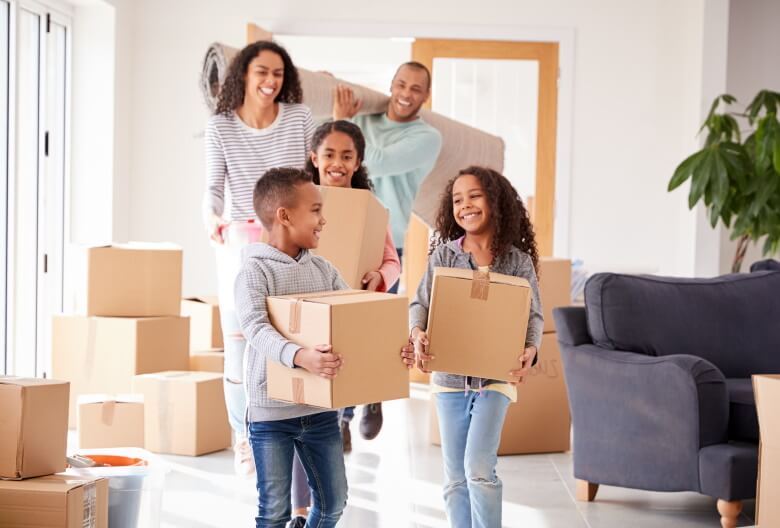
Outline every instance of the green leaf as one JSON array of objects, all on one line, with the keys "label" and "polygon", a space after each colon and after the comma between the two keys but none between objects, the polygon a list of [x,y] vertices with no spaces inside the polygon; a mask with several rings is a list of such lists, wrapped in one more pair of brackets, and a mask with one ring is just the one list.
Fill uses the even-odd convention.
[{"label": "green leaf", "polygon": [[713,163],[712,149],[707,149],[702,161],[692,172],[691,176],[692,182],[688,201],[689,209],[692,209],[701,198],[703,196],[711,175]]},{"label": "green leaf", "polygon": [[692,172],[698,165],[700,161],[706,153],[704,150],[695,153],[684,160],[676,169],[668,185],[668,191],[671,191],[677,188],[689,178]]},{"label": "green leaf", "polygon": [[729,187],[728,177],[726,165],[719,151],[715,151],[714,154],[715,171],[714,176],[715,176],[714,183],[713,202],[718,209],[722,208],[723,204],[727,198]]}]

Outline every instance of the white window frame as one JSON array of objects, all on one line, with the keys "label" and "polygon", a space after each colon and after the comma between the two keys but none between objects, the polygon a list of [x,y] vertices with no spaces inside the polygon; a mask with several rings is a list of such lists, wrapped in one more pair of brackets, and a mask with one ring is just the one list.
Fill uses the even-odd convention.
[{"label": "white window frame", "polygon": [[[47,68],[47,35],[45,24],[48,15],[48,20],[66,27],[65,84],[64,160],[63,215],[62,237],[63,253],[59,258],[60,262],[64,262],[64,247],[68,241],[70,210],[69,206],[70,188],[70,167],[72,48],[73,7],[67,3],[51,0],[43,2],[35,0],[0,0],[9,3],[9,12],[8,141],[8,157],[7,190],[5,205],[6,223],[6,283],[3,297],[2,344],[5,354],[5,363],[0,365],[6,373],[15,373],[21,357],[25,354],[34,353],[34,375],[47,377],[51,370],[49,337],[51,326],[51,314],[41,309],[44,298],[40,285],[44,283],[59,290],[60,303],[55,311],[62,311],[64,267],[57,281],[55,277],[44,277],[43,262],[46,249],[41,247],[40,242],[44,238],[45,225],[41,220],[42,189],[46,158],[44,151],[46,109],[45,92]],[[24,344],[12,343],[8,336],[13,320],[12,307],[6,300],[12,298],[14,285],[10,276],[8,247],[12,239],[13,220],[15,213],[13,208],[14,184],[16,173],[17,100],[16,95],[17,78],[16,74],[19,56],[17,27],[21,8],[41,16],[39,80],[38,113],[38,137],[39,141],[38,162],[39,171],[38,178],[37,273],[36,343]]]}]

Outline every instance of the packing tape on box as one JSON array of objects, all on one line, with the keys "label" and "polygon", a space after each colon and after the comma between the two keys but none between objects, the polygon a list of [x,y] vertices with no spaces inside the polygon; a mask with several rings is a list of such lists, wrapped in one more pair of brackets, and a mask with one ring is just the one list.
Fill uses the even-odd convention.
[{"label": "packing tape on box", "polygon": [[473,273],[470,298],[480,300],[487,300],[489,295],[490,279],[489,272],[485,272],[476,270]]},{"label": "packing tape on box", "polygon": [[304,404],[305,402],[304,382],[303,378],[297,377],[293,377],[291,381],[292,385],[292,398],[294,403],[299,404]]},{"label": "packing tape on box", "polygon": [[116,409],[116,400],[107,400],[102,403],[101,408],[101,422],[105,425],[109,426],[113,425]]},{"label": "packing tape on box", "polygon": [[[441,196],[449,180],[457,175],[459,170],[475,165],[488,167],[502,173],[504,166],[504,142],[501,138],[423,108],[421,112],[422,120],[438,130],[442,139],[442,148],[433,168],[420,184],[412,209],[428,226],[433,227]],[[304,103],[310,108],[315,120],[324,121],[332,117],[333,89],[337,84],[347,84],[353,89],[357,98],[363,102],[359,114],[376,114],[386,112],[389,99],[387,95],[365,87],[352,84],[325,73],[308,71],[298,67]],[[240,50],[215,42],[207,49],[201,74],[201,86],[207,106],[213,112],[216,107],[219,90],[227,74],[230,63]]]},{"label": "packing tape on box", "polygon": [[98,524],[97,503],[97,488],[95,480],[84,484],[83,489],[83,518],[81,528],[97,528]]},{"label": "packing tape on box", "polygon": [[288,329],[291,334],[296,334],[300,333],[301,313],[303,299],[299,299],[290,304],[289,325]]},{"label": "packing tape on box", "polygon": [[171,452],[172,441],[171,436],[172,427],[171,426],[172,413],[171,385],[170,380],[177,378],[187,377],[189,373],[183,372],[174,372],[156,374],[149,376],[155,378],[158,382],[156,385],[158,396],[158,418],[157,431],[159,435],[160,447],[160,452]]}]

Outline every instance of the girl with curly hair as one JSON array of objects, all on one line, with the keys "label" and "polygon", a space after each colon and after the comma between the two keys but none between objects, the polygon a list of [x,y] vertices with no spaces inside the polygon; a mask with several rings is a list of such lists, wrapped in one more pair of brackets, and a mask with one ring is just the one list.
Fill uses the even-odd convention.
[{"label": "girl with curly hair", "polygon": [[533,228],[527,211],[513,186],[504,176],[488,168],[473,166],[462,170],[449,183],[442,197],[436,221],[437,235],[432,243],[427,272],[420,285],[410,309],[411,338],[414,342],[417,367],[427,373],[426,362],[430,360],[426,330],[434,267],[448,267],[495,272],[527,279],[531,287],[532,296],[529,320],[517,322],[528,326],[524,352],[518,359],[518,368],[509,373],[516,381],[510,383],[494,380],[437,372],[433,373],[432,386],[438,413],[445,473],[444,495],[446,512],[451,526],[489,528],[501,526],[502,484],[495,471],[501,431],[508,405],[517,400],[516,384],[521,381],[536,360],[544,328],[537,281],[538,255]]},{"label": "girl with curly hair", "polygon": [[[319,185],[374,190],[363,161],[365,156],[366,143],[360,128],[354,123],[342,120],[323,123],[315,132],[312,141],[312,151],[306,167],[312,176],[315,184]],[[385,241],[383,259],[379,269],[367,273],[362,280],[365,289],[372,291],[387,291],[394,286],[400,276],[401,268],[400,259],[394,243],[390,226],[388,226]],[[381,430],[382,420],[381,402],[366,405],[360,427],[361,436],[369,440],[375,438]],[[341,429],[344,452],[351,452],[351,434],[349,425],[354,415],[354,407],[347,407],[341,414]]]},{"label": "girl with curly hair", "polygon": [[245,428],[246,399],[243,383],[243,364],[245,341],[236,319],[233,286],[239,270],[241,250],[246,243],[259,240],[261,228],[255,217],[252,200],[254,185],[272,167],[290,167],[303,169],[310,150],[314,124],[310,110],[302,104],[302,93],[298,73],[290,57],[284,48],[271,41],[259,41],[244,47],[232,61],[218,97],[216,111],[207,124],[205,138],[207,185],[203,201],[203,211],[207,233],[216,249],[219,299],[225,354],[224,389],[229,418],[235,437],[234,447],[236,472],[247,476],[254,473],[255,467]]}]

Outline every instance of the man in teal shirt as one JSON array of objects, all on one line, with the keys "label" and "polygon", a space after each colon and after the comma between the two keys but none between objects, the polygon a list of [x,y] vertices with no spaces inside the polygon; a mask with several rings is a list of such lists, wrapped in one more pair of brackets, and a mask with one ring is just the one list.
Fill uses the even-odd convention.
[{"label": "man in teal shirt", "polygon": [[[366,139],[365,163],[378,197],[389,210],[392,235],[399,257],[403,257],[403,246],[413,204],[419,186],[434,166],[440,152],[442,140],[439,131],[423,121],[419,115],[420,108],[429,98],[431,90],[431,74],[425,66],[417,62],[406,62],[399,67],[391,83],[390,98],[386,112],[377,114],[357,115],[361,105],[350,88],[343,85],[338,86],[334,95],[333,120],[350,119],[360,127]],[[367,406],[361,420],[360,431],[363,438],[372,439],[379,433],[382,423],[381,404],[372,404]],[[342,426],[345,448],[350,444],[349,422],[354,414],[354,408],[346,408],[343,414]],[[388,290],[392,293],[397,292],[397,284]]]}]

